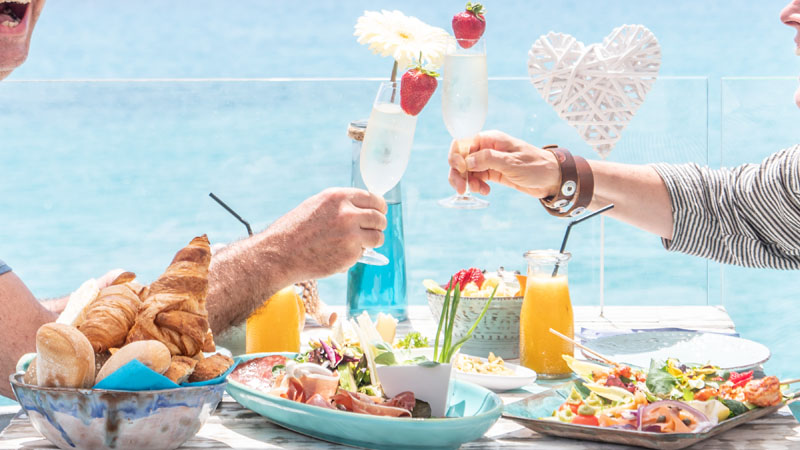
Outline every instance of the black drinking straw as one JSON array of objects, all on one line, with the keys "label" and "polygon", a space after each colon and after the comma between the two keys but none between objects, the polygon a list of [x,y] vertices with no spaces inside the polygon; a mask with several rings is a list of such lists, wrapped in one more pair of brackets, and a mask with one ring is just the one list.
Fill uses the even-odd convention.
[{"label": "black drinking straw", "polygon": [[[604,212],[613,208],[615,204],[611,203],[593,212],[584,215],[570,222],[566,229],[566,231],[560,248],[559,253],[563,253],[565,249],[566,245],[572,226],[588,219]],[[559,267],[557,263],[552,273],[552,277],[556,277]]]},{"label": "black drinking straw", "polygon": [[208,195],[218,203],[230,213],[242,223],[245,225],[249,235],[252,236],[253,234],[250,224],[246,221],[238,214],[233,210],[224,202],[212,192]]}]

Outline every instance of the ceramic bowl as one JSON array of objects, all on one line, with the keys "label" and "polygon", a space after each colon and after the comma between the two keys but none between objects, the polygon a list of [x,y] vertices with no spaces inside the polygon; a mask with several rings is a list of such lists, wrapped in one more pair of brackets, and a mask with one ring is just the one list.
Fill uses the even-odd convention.
[{"label": "ceramic bowl", "polygon": [[88,389],[51,388],[28,385],[22,382],[22,373],[10,375],[9,380],[18,401],[29,417],[34,428],[53,444],[62,449],[86,448],[133,449],[175,449],[194,436],[216,408],[226,388],[226,382],[215,385],[177,388],[164,390],[131,392]]},{"label": "ceramic bowl", "polygon": [[[522,295],[513,297],[495,297],[481,322],[474,331],[471,339],[465,343],[461,349],[461,353],[485,357],[491,352],[505,359],[515,359],[519,357],[519,331],[520,311],[523,300]],[[476,321],[488,300],[484,297],[466,297],[462,296],[459,305],[454,324],[453,338],[456,341],[466,334],[471,326]],[[427,291],[428,305],[433,316],[437,321],[440,316],[445,296]]]}]

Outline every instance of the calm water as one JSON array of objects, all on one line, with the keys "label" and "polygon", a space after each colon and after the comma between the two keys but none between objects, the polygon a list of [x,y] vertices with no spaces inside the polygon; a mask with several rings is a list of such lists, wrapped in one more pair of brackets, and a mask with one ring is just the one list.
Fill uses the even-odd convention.
[{"label": "calm water", "polygon": [[[243,238],[244,229],[206,196],[213,190],[260,229],[307,197],[330,185],[349,185],[351,147],[346,131],[348,121],[367,117],[377,84],[366,80],[301,80],[297,78],[387,76],[392,64],[356,43],[351,28],[364,9],[397,8],[443,28],[464,2],[335,2],[242,1],[224,5],[203,1],[163,3],[149,0],[108,5],[99,1],[68,2],[52,0],[46,6],[33,41],[29,61],[0,86],[0,99],[11,107],[0,110],[4,131],[0,150],[0,257],[8,262],[39,297],[59,296],[113,267],[127,267],[148,282],[160,274],[176,250],[197,234],[208,233],[213,243]],[[777,22],[783,1],[711,1],[700,4],[683,0],[674,2],[489,2],[489,115],[486,128],[499,128],[539,144],[558,142],[586,157],[595,157],[571,128],[558,119],[525,79],[527,51],[534,39],[552,29],[567,32],[586,42],[596,42],[621,23],[644,23],[660,38],[663,54],[661,77],[610,158],[615,161],[644,163],[657,161],[737,164],[755,161],[800,139],[796,126],[800,113],[790,102],[800,65],[793,54],[792,31]],[[462,267],[524,269],[523,251],[558,246],[565,224],[548,216],[536,201],[499,186],[490,194],[491,207],[482,212],[443,210],[435,202],[450,193],[444,156],[449,142],[438,93],[420,116],[411,160],[403,183],[409,302],[424,304],[423,278],[443,280]],[[794,363],[800,356],[796,326],[797,278],[796,273],[721,267],[696,258],[663,252],[658,239],[611,220],[606,223],[606,304],[725,304],[743,336],[765,343],[774,351],[767,370],[784,375],[800,375]],[[575,304],[599,303],[599,225],[587,223],[571,237],[570,281]],[[289,78],[276,81],[28,82],[24,80],[163,78],[249,78]],[[321,281],[321,295],[328,303],[345,304],[345,274]],[[779,80],[721,80],[731,76],[785,76]]]}]

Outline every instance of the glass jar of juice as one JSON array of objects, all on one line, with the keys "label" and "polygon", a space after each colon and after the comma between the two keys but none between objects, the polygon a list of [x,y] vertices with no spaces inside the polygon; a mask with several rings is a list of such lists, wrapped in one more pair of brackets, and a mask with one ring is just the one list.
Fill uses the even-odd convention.
[{"label": "glass jar of juice", "polygon": [[271,297],[247,319],[246,324],[245,341],[246,353],[275,352],[300,352],[300,335],[305,325],[305,311],[302,299],[298,295],[294,284],[279,291]]},{"label": "glass jar of juice", "polygon": [[520,315],[520,360],[523,365],[537,372],[538,376],[543,379],[568,377],[572,373],[563,358],[562,354],[573,355],[573,345],[549,332],[550,327],[571,338],[575,337],[573,311],[569,294],[567,274],[567,264],[571,256],[569,253],[560,253],[554,250],[538,250],[525,253],[528,266],[525,293]]}]

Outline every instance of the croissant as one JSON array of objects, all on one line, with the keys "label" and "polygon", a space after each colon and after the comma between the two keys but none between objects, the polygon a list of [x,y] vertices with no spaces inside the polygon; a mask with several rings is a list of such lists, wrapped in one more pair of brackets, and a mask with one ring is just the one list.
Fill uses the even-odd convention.
[{"label": "croissant", "polygon": [[84,308],[76,322],[78,328],[88,339],[96,353],[102,353],[113,347],[120,347],[124,344],[129,331],[134,324],[136,317],[142,304],[137,292],[141,291],[141,286],[134,282],[135,274],[126,272],[117,277],[110,286],[100,290],[98,296]]},{"label": "croissant", "polygon": [[161,276],[146,290],[143,304],[127,337],[127,342],[154,339],[163,342],[173,355],[194,356],[201,352],[209,329],[206,301],[208,286],[208,269],[211,258],[210,246],[206,235],[194,239],[176,254],[171,264]]}]

